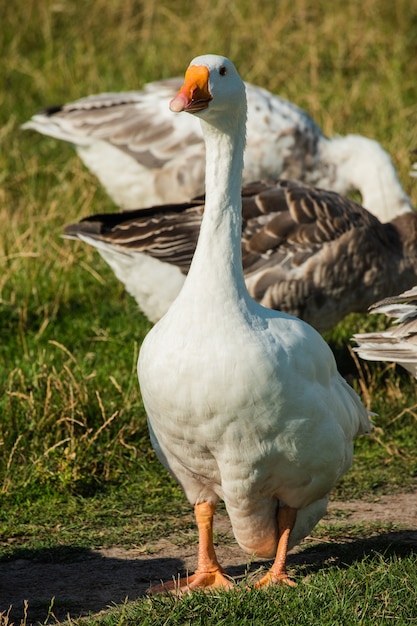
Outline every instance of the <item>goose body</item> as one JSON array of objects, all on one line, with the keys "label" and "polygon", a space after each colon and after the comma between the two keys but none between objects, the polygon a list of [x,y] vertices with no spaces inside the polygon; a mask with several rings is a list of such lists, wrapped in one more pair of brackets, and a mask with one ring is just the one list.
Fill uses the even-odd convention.
[{"label": "goose body", "polygon": [[353,338],[358,345],[354,349],[364,360],[393,362],[399,364],[417,378],[417,286],[414,287],[396,296],[386,298],[374,304],[370,309],[372,313],[383,313],[389,317],[395,319],[395,324],[385,331],[357,334]]},{"label": "goose body", "polygon": [[[64,105],[47,109],[33,116],[23,127],[72,143],[85,164],[99,179],[117,205],[129,209],[175,202],[186,202],[203,192],[205,154],[203,138],[198,120],[184,114],[175,116],[168,108],[168,102],[176,93],[181,83],[179,78],[149,83],[142,91],[119,93],[105,93],[86,97]],[[301,180],[345,195],[352,191],[360,191],[363,205],[383,221],[388,221],[397,215],[411,210],[410,201],[402,188],[390,157],[378,142],[359,135],[351,135],[327,138],[307,113],[295,105],[257,86],[246,84],[248,105],[247,140],[243,178],[245,183],[264,178],[287,178]]]},{"label": "goose body", "polygon": [[[243,220],[241,241],[244,276],[250,295],[263,305],[300,317],[322,332],[332,328],[351,312],[366,312],[371,304],[396,290],[409,288],[417,282],[417,213],[405,213],[385,225],[358,204],[333,192],[315,188],[305,183],[281,180],[254,183],[244,186],[242,194]],[[150,320],[154,323],[165,314],[182,287],[194,253],[204,209],[204,198],[180,205],[170,205],[120,213],[95,215],[65,228],[66,237],[81,239],[98,250]]]},{"label": "goose body", "polygon": [[[280,583],[293,584],[285,571],[287,549],[308,534],[324,513],[330,490],[351,465],[354,437],[370,428],[367,412],[356,394],[338,373],[334,358],[328,346],[313,328],[296,318],[261,306],[249,296],[244,280],[241,262],[241,178],[245,137],[246,102],[244,85],[232,63],[224,57],[205,55],[192,61],[186,73],[184,85],[169,106],[176,112],[184,110],[200,117],[207,150],[206,179],[206,203],[197,246],[189,272],[180,293],[166,314],[149,332],[141,347],[138,363],[138,375],[153,445],[160,460],[180,483],[194,508],[199,532],[198,568],[194,575],[178,582],[179,589],[231,585],[216,558],[211,527],[218,499],[224,500],[237,541],[246,552],[266,557],[276,556],[274,564],[257,585]],[[165,588],[176,589],[178,585],[168,583]]]}]

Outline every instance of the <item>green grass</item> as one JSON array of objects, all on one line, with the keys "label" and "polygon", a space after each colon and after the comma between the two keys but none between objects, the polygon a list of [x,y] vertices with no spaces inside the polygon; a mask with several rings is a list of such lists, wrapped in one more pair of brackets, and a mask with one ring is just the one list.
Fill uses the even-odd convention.
[{"label": "green grass", "polygon": [[[382,625],[394,623],[401,624],[411,623],[417,616],[414,596],[415,565],[411,557],[397,558],[374,552],[357,563],[331,568],[317,572],[295,590],[276,588],[266,592],[253,590],[247,593],[243,586],[231,592],[195,593],[180,600],[164,596],[126,605],[120,609],[111,611],[97,619],[70,622],[74,624],[109,626],[122,625],[160,626],[168,624],[177,624],[193,626],[202,626],[207,624],[261,626],[271,626],[278,623],[288,625],[293,624],[294,620],[303,625],[319,624],[325,626],[341,626],[345,624]],[[399,596],[406,596],[399,621],[397,609]]]},{"label": "green grass", "polygon": [[[62,226],[90,213],[114,210],[114,206],[68,145],[18,129],[37,109],[95,92],[139,88],[147,81],[182,73],[193,55],[216,51],[232,57],[245,79],[275,91],[306,108],[328,134],[356,132],[378,139],[391,154],[406,190],[417,204],[416,184],[408,175],[411,149],[417,147],[417,4],[406,1],[283,0],[278,3],[220,0],[212,2],[110,0],[82,1],[29,0],[23,3],[3,3],[0,87],[0,257],[3,263],[0,278],[0,490],[2,496],[0,558],[55,558],[59,547],[62,559],[73,550],[110,545],[144,545],[161,534],[186,530],[193,524],[185,497],[156,460],[149,441],[136,375],[136,360],[140,343],[150,326],[108,268],[90,248],[61,239]],[[301,582],[296,590],[206,595],[198,594],[179,600],[164,597],[141,600],[109,611],[88,624],[246,624],[293,623],[293,615],[304,624],[405,624],[414,616],[416,573],[410,553],[392,550],[386,555],[383,542],[374,549],[361,529],[350,529],[356,543],[370,546],[370,553],[358,548],[344,566],[342,559],[313,573],[299,571]],[[377,416],[374,436],[358,441],[354,467],[335,490],[336,498],[369,497],[415,486],[417,404],[413,379],[389,365],[356,365],[346,348],[350,335],[385,322],[353,315],[326,337],[334,349],[341,369]]]}]

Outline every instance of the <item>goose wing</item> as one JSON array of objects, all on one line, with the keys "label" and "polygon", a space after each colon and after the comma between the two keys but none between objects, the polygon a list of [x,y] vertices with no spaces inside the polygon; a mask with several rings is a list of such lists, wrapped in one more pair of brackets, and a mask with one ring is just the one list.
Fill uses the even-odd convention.
[{"label": "goose wing", "polygon": [[[304,183],[282,180],[278,181],[259,181],[244,186],[242,192],[242,259],[245,277],[250,294],[263,305],[293,314],[307,321],[322,331],[332,327],[351,311],[363,311],[389,288],[386,260],[389,253],[395,271],[395,260],[402,248],[396,228],[389,224],[383,225],[360,205],[333,192],[318,189]],[[195,249],[204,208],[204,197],[199,197],[188,203],[161,206],[113,214],[95,215],[65,228],[66,236],[83,238],[90,243],[128,254],[140,253],[178,267],[183,274],[187,273]]]},{"label": "goose wing", "polygon": [[353,349],[362,359],[374,361],[385,361],[397,363],[403,367],[417,378],[417,286],[416,286],[396,296],[386,298],[370,306],[370,313],[383,313],[389,317],[395,319],[395,323],[385,331],[356,334],[352,338],[359,345]]}]

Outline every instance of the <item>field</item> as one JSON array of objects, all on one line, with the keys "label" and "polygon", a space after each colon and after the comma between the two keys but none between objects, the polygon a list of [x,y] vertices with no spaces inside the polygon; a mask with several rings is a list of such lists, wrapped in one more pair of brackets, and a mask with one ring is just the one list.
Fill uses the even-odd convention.
[{"label": "field", "polygon": [[[224,624],[322,624],[406,624],[417,618],[415,547],[417,521],[403,514],[416,509],[416,437],[417,404],[414,379],[391,365],[358,363],[349,350],[351,334],[386,325],[386,321],[353,314],[327,335],[341,370],[376,415],[374,435],[358,441],[354,466],[333,494],[336,503],[358,500],[369,508],[361,522],[337,504],[290,560],[290,569],[299,587],[247,593],[243,583],[262,563],[253,563],[247,572],[245,556],[236,550],[222,510],[217,540],[230,550],[229,556],[243,582],[235,593],[197,594],[182,599],[143,596],[150,575],[139,566],[153,567],[152,576],[169,578],[188,564],[192,569],[197,547],[190,505],[155,457],[150,444],[136,374],[138,349],[150,325],[101,258],[90,248],[61,238],[63,226],[90,214],[117,210],[91,173],[84,168],[72,147],[19,128],[40,108],[93,93],[139,89],[148,81],[181,74],[195,55],[214,51],[231,57],[244,79],[283,95],[308,111],[328,135],[358,133],[377,139],[391,155],[405,189],[417,207],[417,187],[409,172],[417,139],[417,3],[401,0],[342,0],[214,1],[95,0],[38,0],[9,4],[2,0],[0,94],[0,254],[2,269],[0,276],[0,574],[0,626],[64,622],[93,625]],[[83,600],[54,595],[53,577],[59,575],[71,587],[78,578],[86,590]],[[93,588],[104,570],[120,589],[116,596]],[[371,509],[380,502],[392,515],[380,518]],[[84,621],[78,616],[93,613]]]}]

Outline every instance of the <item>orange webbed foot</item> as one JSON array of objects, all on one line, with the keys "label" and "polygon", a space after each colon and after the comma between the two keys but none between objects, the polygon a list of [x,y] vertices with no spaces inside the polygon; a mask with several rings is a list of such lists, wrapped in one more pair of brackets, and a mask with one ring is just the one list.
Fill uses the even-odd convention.
[{"label": "orange webbed foot", "polygon": [[285,585],[293,587],[297,586],[297,583],[293,580],[284,572],[277,575],[269,570],[260,580],[255,583],[255,588],[267,587],[268,586],[279,585],[283,586]]},{"label": "orange webbed foot", "polygon": [[162,593],[172,593],[176,595],[181,595],[185,593],[188,593],[196,589],[206,589],[208,590],[216,588],[231,589],[234,585],[232,581],[228,578],[221,569],[217,569],[209,572],[199,572],[198,570],[192,575],[181,578],[159,585],[153,586],[149,589],[149,593],[153,594]]}]

